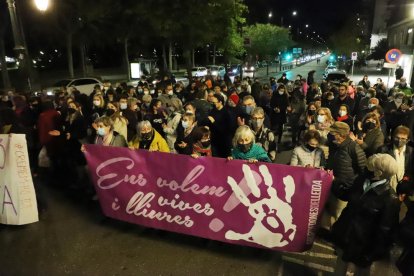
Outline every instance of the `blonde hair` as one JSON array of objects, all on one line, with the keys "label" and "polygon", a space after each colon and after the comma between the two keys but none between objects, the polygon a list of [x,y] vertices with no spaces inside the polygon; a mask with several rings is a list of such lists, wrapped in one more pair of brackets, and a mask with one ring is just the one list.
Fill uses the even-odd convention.
[{"label": "blonde hair", "polygon": [[255,143],[255,135],[253,131],[251,130],[249,126],[245,125],[238,127],[233,138],[232,143],[233,147],[236,147],[238,143],[238,140],[245,138],[251,138],[252,142]]},{"label": "blonde hair", "polygon": [[319,111],[324,111],[325,115],[327,118],[327,122],[331,123],[332,125],[334,122],[334,120],[331,113],[330,109],[325,107],[320,107],[316,112],[314,116],[315,116],[315,121],[317,121],[316,119],[319,113]]},{"label": "blonde hair", "polygon": [[102,123],[104,126],[109,127],[110,127],[110,130],[113,130],[114,125],[114,121],[109,117],[107,116],[103,116],[98,118],[94,121],[96,124]]},{"label": "blonde hair", "polygon": [[100,108],[104,108],[105,106],[105,101],[102,95],[98,94],[100,95],[95,95],[93,96],[93,100],[95,100],[95,98],[100,100],[100,104],[99,106]]}]

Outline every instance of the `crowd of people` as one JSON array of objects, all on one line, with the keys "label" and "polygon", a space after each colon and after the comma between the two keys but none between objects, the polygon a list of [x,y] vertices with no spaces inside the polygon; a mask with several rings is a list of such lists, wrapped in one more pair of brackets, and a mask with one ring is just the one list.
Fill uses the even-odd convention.
[{"label": "crowd of people", "polygon": [[[414,103],[411,90],[403,76],[389,89],[379,78],[373,86],[366,75],[357,85],[352,81],[337,84],[325,81],[317,84],[314,80],[315,71],[310,71],[307,78],[298,75],[295,80],[289,80],[285,73],[279,79],[271,78],[266,84],[251,78],[227,80],[212,76],[192,79],[188,86],[167,77],[155,85],[142,78],[136,87],[121,83],[114,85],[106,81],[104,87],[96,86],[90,95],[82,94],[73,87],[63,88],[54,95],[26,96],[10,92],[3,95],[0,104],[0,134],[21,133],[26,134],[31,165],[34,176],[39,173],[38,166],[50,167],[53,179],[62,179],[71,185],[85,181],[85,162],[82,145],[88,143],[188,155],[192,158],[211,157],[246,160],[251,163],[262,162],[274,162],[279,151],[288,148],[293,149],[290,165],[331,170],[334,177],[331,192],[320,227],[325,229],[338,247],[338,253],[345,262],[350,262],[360,267],[368,267],[373,262],[386,256],[396,237],[405,249],[399,263],[400,270],[413,271],[414,249],[414,187],[413,183],[414,161],[413,143],[411,134],[414,128]],[[407,211],[403,221],[399,224],[399,215],[402,204]]]}]

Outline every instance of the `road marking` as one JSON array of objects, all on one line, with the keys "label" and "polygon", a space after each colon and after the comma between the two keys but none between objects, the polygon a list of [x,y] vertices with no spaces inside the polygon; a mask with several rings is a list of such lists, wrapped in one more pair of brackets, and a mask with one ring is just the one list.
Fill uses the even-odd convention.
[{"label": "road marking", "polygon": [[307,267],[323,271],[330,272],[334,272],[334,268],[330,266],[325,266],[318,264],[310,262],[306,262],[306,261],[290,257],[284,256],[282,256],[282,260],[294,263]]},{"label": "road marking", "polygon": [[335,251],[335,248],[334,250],[333,246],[326,245],[318,242],[314,242],[314,245],[327,249],[331,251]]},{"label": "road marking", "polygon": [[307,252],[299,253],[291,252],[293,253],[289,253],[289,254],[301,256],[307,256],[319,258],[330,259],[335,259],[338,257],[332,254],[319,253],[311,252]]}]

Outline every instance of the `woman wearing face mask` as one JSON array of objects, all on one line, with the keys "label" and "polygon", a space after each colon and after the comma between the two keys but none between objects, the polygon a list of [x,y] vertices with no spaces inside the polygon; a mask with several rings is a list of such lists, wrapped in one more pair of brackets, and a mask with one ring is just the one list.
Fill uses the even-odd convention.
[{"label": "woman wearing face mask", "polygon": [[121,135],[126,139],[127,139],[127,132],[128,120],[123,116],[121,114],[119,107],[119,103],[117,102],[111,102],[107,104],[106,115],[107,116],[108,116],[112,119],[113,123],[113,127],[114,131],[115,131]]},{"label": "woman wearing face mask", "polygon": [[138,99],[130,97],[127,101],[127,109],[122,111],[122,114],[128,122],[127,127],[127,141],[131,141],[131,140],[135,134],[136,128],[136,124],[137,126],[138,122],[142,121],[142,114],[139,108],[139,103]]},{"label": "woman wearing face mask", "polygon": [[211,157],[212,155],[211,143],[210,136],[211,135],[210,131],[208,127],[202,126],[203,127],[199,127],[195,128],[194,133],[194,139],[195,143],[193,145],[193,153],[190,155],[194,158],[197,158],[207,156]]},{"label": "woman wearing face mask", "polygon": [[367,159],[367,172],[364,178],[361,178],[359,185],[354,186],[360,187],[355,197],[351,197],[346,207],[342,212],[339,218],[333,226],[332,231],[334,242],[338,249],[338,260],[335,272],[339,275],[344,275],[350,273],[357,275],[369,275],[370,267],[372,263],[378,260],[389,258],[389,254],[393,241],[393,237],[398,226],[400,206],[400,201],[395,193],[389,184],[390,178],[397,173],[397,164],[394,158],[387,154],[376,154]]},{"label": "woman wearing face mask", "polygon": [[166,123],[167,121],[167,117],[168,117],[166,113],[162,107],[162,103],[161,101],[157,99],[153,99],[150,104],[149,108],[149,112],[145,115],[143,119],[146,120],[150,121],[153,128],[165,138],[165,134],[164,134],[162,125]]},{"label": "woman wearing face mask", "polygon": [[87,129],[87,123],[82,113],[80,104],[72,101],[68,105],[67,113],[68,113],[64,123],[64,131],[54,130],[49,132],[50,135],[55,136],[60,136],[62,140],[64,140],[62,148],[63,148],[63,155],[66,157],[61,160],[66,168],[66,174],[65,178],[70,179],[72,183],[77,183],[83,175],[83,171],[81,167],[85,165],[86,161],[80,149],[81,149],[82,144],[86,143]]},{"label": "woman wearing face mask", "polygon": [[146,114],[150,113],[150,105],[152,100],[152,96],[148,94],[149,95],[143,95],[142,99],[142,103],[140,107],[141,117],[144,118]]},{"label": "woman wearing face mask", "polygon": [[344,104],[342,104],[339,108],[338,114],[336,118],[336,121],[343,122],[349,125],[350,126],[350,130],[353,131],[353,118],[349,113],[349,109],[348,105]]},{"label": "woman wearing face mask", "polygon": [[278,137],[278,143],[282,143],[281,142],[283,131],[283,126],[286,122],[287,118],[287,111],[289,104],[289,100],[286,91],[285,85],[279,85],[276,92],[273,93],[270,103],[271,111],[272,109],[271,116],[271,123],[272,129]]},{"label": "woman wearing face mask", "polygon": [[98,118],[104,116],[106,111],[105,106],[105,102],[103,97],[101,96],[103,95],[96,95],[94,96],[93,97],[93,104],[92,108],[88,122],[93,125],[94,121]]},{"label": "woman wearing face mask", "polygon": [[295,166],[301,166],[313,168],[317,168],[324,167],[326,164],[325,158],[323,150],[319,148],[320,138],[320,134],[315,130],[308,130],[304,135],[303,141],[303,145],[296,147],[293,151],[290,163],[290,165]]},{"label": "woman wearing face mask", "polygon": [[194,114],[188,112],[183,114],[181,121],[177,128],[177,138],[174,144],[174,147],[177,152],[177,153],[181,154],[190,155],[193,153],[194,133],[194,129],[197,125],[197,123]]},{"label": "woman wearing face mask", "polygon": [[253,110],[251,116],[250,125],[255,134],[255,140],[258,145],[262,146],[264,150],[268,153],[269,158],[273,161],[275,160],[277,149],[274,133],[269,129],[264,126],[265,113],[262,107],[258,107]]},{"label": "woman wearing face mask", "polygon": [[329,128],[334,124],[334,120],[331,114],[331,111],[327,108],[322,107],[317,110],[315,116],[315,122],[314,124],[309,126],[309,130],[314,130],[318,131],[321,137],[320,142],[320,148],[322,148],[324,152],[326,160],[328,157],[329,153],[329,149],[327,145],[328,143]]},{"label": "woman wearing face mask", "polygon": [[364,118],[362,122],[362,135],[358,137],[351,133],[350,138],[360,145],[368,157],[376,153],[384,144],[384,136],[381,130],[380,126],[380,122],[378,116],[372,112],[367,114]]},{"label": "woman wearing face mask", "polygon": [[233,144],[232,155],[228,157],[228,160],[239,159],[248,161],[252,163],[263,162],[272,162],[268,156],[267,152],[260,145],[255,143],[255,135],[253,131],[248,126],[244,125],[238,128],[233,138]]},{"label": "woman wearing face mask", "polygon": [[104,116],[95,120],[95,123],[97,127],[97,133],[96,137],[94,141],[94,144],[106,146],[108,146],[127,147],[127,143],[124,137],[115,131],[114,132],[113,125],[113,121],[110,117]]},{"label": "woman wearing face mask", "polygon": [[178,98],[175,98],[171,99],[171,107],[170,105],[171,113],[167,119],[167,123],[162,125],[164,133],[165,133],[167,142],[171,152],[175,152],[174,144],[177,138],[177,128],[181,121],[181,119],[183,112],[183,108],[182,103]]},{"label": "woman wearing face mask", "polygon": [[166,152],[170,152],[168,145],[164,138],[154,129],[149,121],[143,121],[137,124],[137,133],[135,137],[128,143],[129,149],[143,149],[151,151]]},{"label": "woman wearing face mask", "polygon": [[312,101],[307,107],[303,114],[301,116],[298,124],[299,128],[298,139],[302,136],[303,131],[308,130],[311,125],[315,124],[315,116],[317,109],[314,103]]}]

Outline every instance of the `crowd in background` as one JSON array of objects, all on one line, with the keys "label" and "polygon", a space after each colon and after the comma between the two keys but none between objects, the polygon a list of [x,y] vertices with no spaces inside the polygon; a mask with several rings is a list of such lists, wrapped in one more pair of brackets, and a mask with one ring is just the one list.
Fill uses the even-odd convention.
[{"label": "crowd in background", "polygon": [[[334,177],[331,193],[321,224],[338,247],[338,253],[345,262],[351,262],[360,267],[368,267],[372,262],[387,256],[391,245],[397,240],[405,249],[399,263],[400,269],[413,269],[414,251],[413,144],[411,135],[414,127],[414,104],[412,90],[402,75],[390,89],[379,78],[372,84],[367,75],[356,85],[352,80],[345,83],[314,82],[314,70],[305,78],[299,75],[290,81],[284,73],[279,79],[271,78],[264,83],[257,79],[235,77],[234,81],[213,76],[192,79],[188,86],[167,76],[155,85],[142,78],[135,87],[122,83],[105,82],[104,87],[96,86],[90,95],[81,94],[75,87],[63,88],[52,96],[43,95],[29,96],[10,92],[3,95],[0,102],[0,134],[21,133],[26,134],[31,165],[34,176],[41,172],[39,167],[49,167],[52,179],[61,179],[69,186],[87,182],[82,144],[125,147],[187,155],[191,158],[216,157],[231,159],[243,159],[249,162],[274,162],[280,150],[293,149],[290,165],[331,170]],[[400,209],[407,209],[403,222],[399,222]]]}]

